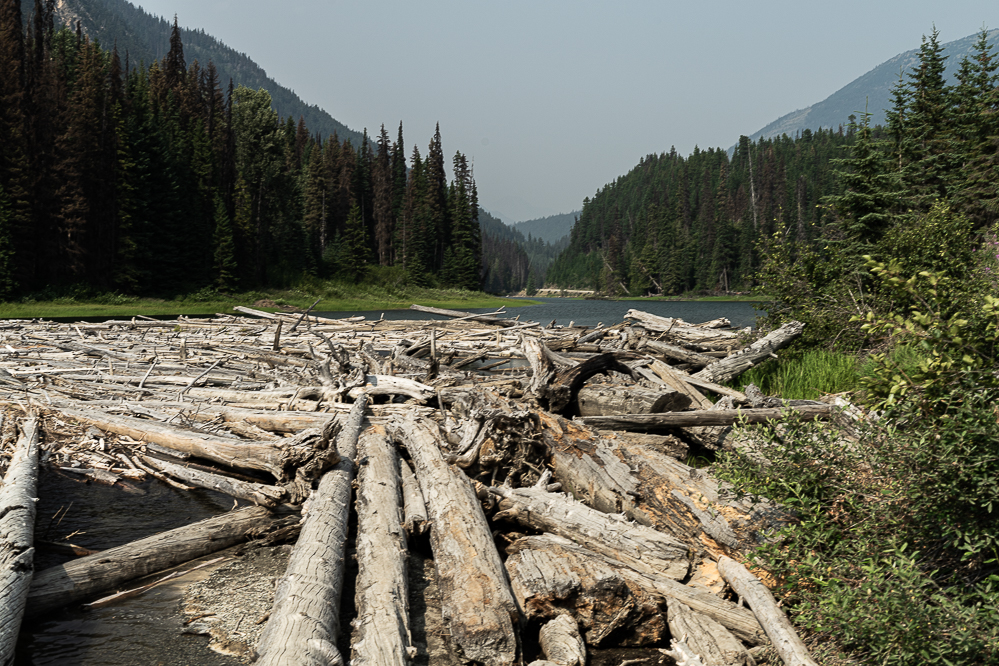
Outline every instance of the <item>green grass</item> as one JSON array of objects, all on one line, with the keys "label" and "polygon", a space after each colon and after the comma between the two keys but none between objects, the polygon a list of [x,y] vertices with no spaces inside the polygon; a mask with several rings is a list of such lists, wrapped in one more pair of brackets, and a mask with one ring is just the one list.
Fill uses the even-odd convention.
[{"label": "green grass", "polygon": [[612,300],[643,301],[674,301],[697,302],[763,302],[768,300],[768,297],[756,295],[731,295],[727,296],[665,296],[643,297],[619,297]]},{"label": "green grass", "polygon": [[412,303],[454,309],[517,307],[535,303],[531,301],[507,299],[484,293],[452,289],[426,288],[378,281],[356,284],[347,282],[311,280],[290,289],[277,289],[224,294],[208,289],[192,294],[181,295],[171,298],[143,298],[113,293],[95,293],[80,289],[41,294],[16,301],[0,303],[0,318],[42,318],[188,315],[212,315],[216,313],[230,313],[235,305],[251,306],[259,300],[273,301],[278,307],[260,307],[261,311],[273,311],[283,306],[307,308],[320,298],[316,311],[391,310],[408,308]]},{"label": "green grass", "polygon": [[[776,361],[769,361],[744,373],[738,380],[738,388],[743,389],[753,382],[764,394],[789,399],[817,399],[823,395],[860,390],[862,378],[873,374],[876,362],[869,358],[860,359],[853,355],[823,350],[810,350],[798,355],[789,355]],[[889,362],[904,372],[916,367],[923,358],[916,349],[906,346],[901,346],[894,349],[888,358]]]}]

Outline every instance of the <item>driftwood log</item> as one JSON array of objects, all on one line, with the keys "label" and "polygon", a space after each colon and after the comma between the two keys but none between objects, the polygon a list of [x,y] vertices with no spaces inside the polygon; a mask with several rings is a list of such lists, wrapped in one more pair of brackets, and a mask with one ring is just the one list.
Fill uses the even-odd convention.
[{"label": "driftwood log", "polygon": [[818,666],[799,637],[785,614],[778,606],[772,594],[761,581],[738,562],[728,557],[722,557],[718,563],[718,570],[735,592],[750,606],[770,640],[775,650],[787,666]]},{"label": "driftwood log", "polygon": [[784,408],[714,410],[710,409],[684,412],[676,412],[660,414],[636,414],[580,417],[579,421],[588,426],[612,430],[644,431],[703,426],[729,426],[741,423],[754,424],[788,419],[811,420],[830,417],[834,411],[833,405],[814,405],[790,406]]},{"label": "driftwood log", "polygon": [[577,394],[578,412],[581,416],[594,416],[628,414],[651,414],[685,410],[690,404],[690,397],[671,389],[663,389],[656,391],[635,387],[625,387],[591,384],[582,388]]},{"label": "driftwood log", "polygon": [[28,596],[26,615],[32,617],[81,601],[88,597],[114,588],[123,583],[191,560],[218,551],[265,532],[277,520],[270,511],[262,507],[247,507],[132,542],[41,571],[35,575]]},{"label": "driftwood log", "polygon": [[801,335],[804,329],[804,324],[793,321],[784,325],[743,349],[700,370],[694,376],[714,383],[721,384],[731,381],[739,375],[771,357],[776,358],[776,352],[790,344]]},{"label": "driftwood log", "polygon": [[356,602],[357,616],[353,623],[351,665],[356,666],[376,666],[403,665],[415,656],[416,650],[412,645],[409,624],[407,573],[407,547],[403,518],[398,452],[380,426],[372,426],[361,435],[358,445],[359,460],[357,502],[358,528],[356,554],[359,570],[356,583]]},{"label": "driftwood log", "polygon": [[392,436],[404,443],[412,458],[431,521],[431,540],[442,603],[442,613],[453,643],[468,660],[492,666],[506,666],[517,662],[519,645],[516,631],[518,612],[485,515],[469,481],[459,469],[446,463],[441,453],[441,436],[436,424],[426,419],[406,419],[393,427]]},{"label": "driftwood log", "polygon": [[293,664],[342,664],[343,660],[337,648],[337,638],[339,630],[339,608],[345,565],[344,560],[357,439],[360,432],[367,399],[363,395],[354,405],[336,440],[336,449],[342,452],[339,463],[323,476],[308,508],[298,540],[290,558],[286,573],[278,583],[271,615],[257,646],[258,664],[274,666]]},{"label": "driftwood log", "polygon": [[21,431],[0,490],[0,665],[13,664],[14,650],[34,572],[34,537],[37,491],[39,435],[38,420],[33,417],[22,422]]},{"label": "driftwood log", "polygon": [[577,622],[570,615],[562,614],[542,626],[539,632],[539,641],[543,652],[547,660],[560,666],[585,666],[587,654],[585,644],[581,638]]},{"label": "driftwood log", "polygon": [[693,611],[683,603],[675,599],[667,599],[670,634],[674,637],[686,637],[686,645],[700,657],[704,666],[754,666],[754,662],[741,642],[719,623],[704,615]]},{"label": "driftwood log", "polygon": [[147,465],[191,485],[208,489],[252,502],[257,505],[272,508],[286,498],[288,494],[285,488],[240,480],[227,476],[215,474],[183,465],[147,456],[141,456],[141,460]]}]

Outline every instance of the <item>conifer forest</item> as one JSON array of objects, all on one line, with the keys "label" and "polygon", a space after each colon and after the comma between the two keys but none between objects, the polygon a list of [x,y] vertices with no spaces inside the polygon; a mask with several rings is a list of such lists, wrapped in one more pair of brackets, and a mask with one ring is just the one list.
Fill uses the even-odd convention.
[{"label": "conifer forest", "polygon": [[77,286],[142,295],[171,295],[208,288],[221,290],[288,285],[306,276],[360,278],[368,266],[400,267],[413,283],[479,288],[481,247],[476,186],[468,160],[460,152],[447,161],[438,129],[424,154],[415,146],[407,156],[401,124],[393,141],[383,125],[377,137],[364,137],[360,143],[314,135],[301,119],[278,117],[268,93],[220,81],[213,63],[186,62],[176,21],[166,58],[148,64],[131,61],[114,46],[97,44],[80,31],[54,25],[52,0],[37,0],[27,26],[18,2],[0,3],[0,233],[0,297]]}]

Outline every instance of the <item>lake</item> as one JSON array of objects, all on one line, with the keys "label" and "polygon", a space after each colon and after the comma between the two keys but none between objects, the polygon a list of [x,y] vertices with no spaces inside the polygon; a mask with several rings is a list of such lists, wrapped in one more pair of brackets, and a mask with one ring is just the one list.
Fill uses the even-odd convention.
[{"label": "lake", "polygon": [[[595,326],[600,323],[611,325],[623,321],[625,313],[632,308],[665,317],[675,317],[694,324],[722,317],[728,318],[736,328],[755,326],[756,318],[765,313],[754,308],[754,303],[725,301],[643,301],[621,300],[589,300],[557,298],[511,299],[539,301],[537,305],[507,308],[505,317],[518,317],[524,321],[538,321],[545,325],[554,320],[557,325],[566,326],[573,322],[578,325]],[[316,312],[318,316],[337,318],[360,315],[370,319],[378,319],[383,313],[386,319],[429,320],[448,318],[411,310],[388,310],[384,311]],[[489,309],[466,309],[470,313],[485,313],[494,311]]]}]

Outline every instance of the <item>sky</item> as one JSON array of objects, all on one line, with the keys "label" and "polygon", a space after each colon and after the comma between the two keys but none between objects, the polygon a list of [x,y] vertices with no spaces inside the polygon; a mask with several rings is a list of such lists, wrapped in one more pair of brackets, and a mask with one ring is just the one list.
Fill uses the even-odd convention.
[{"label": "sky", "polygon": [[393,139],[401,120],[408,152],[417,144],[424,155],[438,122],[447,158],[460,151],[472,160],[482,208],[510,223],[580,209],[584,200],[634,167],[643,156],[675,149],[685,156],[698,147],[728,147],[786,113],[814,104],[893,56],[917,47],[935,25],[944,43],[999,25],[999,4],[993,0],[843,0],[833,3],[804,0],[731,1],[551,0],[477,2],[450,0],[285,0],[132,0],[146,11],[207,32],[256,61],[268,75],[349,127],[375,136],[383,123]]}]

